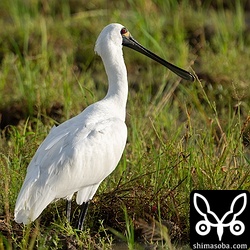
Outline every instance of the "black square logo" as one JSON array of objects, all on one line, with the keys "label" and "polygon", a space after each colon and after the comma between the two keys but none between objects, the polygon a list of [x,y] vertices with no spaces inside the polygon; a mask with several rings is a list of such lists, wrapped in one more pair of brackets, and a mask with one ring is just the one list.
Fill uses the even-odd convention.
[{"label": "black square logo", "polygon": [[190,199],[190,245],[192,249],[248,249],[250,246],[250,195],[248,191],[236,190],[196,190],[191,192]]}]

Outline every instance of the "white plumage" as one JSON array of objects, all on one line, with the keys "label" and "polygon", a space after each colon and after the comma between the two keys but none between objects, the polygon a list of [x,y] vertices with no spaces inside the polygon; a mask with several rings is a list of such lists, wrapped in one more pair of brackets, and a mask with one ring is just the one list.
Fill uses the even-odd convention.
[{"label": "white plumage", "polygon": [[[96,43],[95,50],[102,58],[108,78],[109,87],[108,92],[105,98],[89,106],[81,113],[75,117],[63,123],[57,127],[53,127],[47,137],[37,150],[27,169],[27,174],[16,202],[15,211],[15,222],[27,224],[33,221],[38,217],[48,204],[57,199],[64,198],[70,200],[75,192],[77,192],[76,203],[81,204],[87,202],[92,199],[101,182],[115,169],[122,155],[126,143],[127,135],[127,128],[125,124],[125,112],[128,90],[127,73],[123,57],[122,49],[122,45],[129,47],[142,53],[148,56],[169,68],[181,77],[190,80],[194,79],[191,74],[165,61],[148,50],[134,40],[126,28],[119,24],[110,24],[103,29],[98,38]],[[81,225],[84,218],[82,218]]]},{"label": "white plumage", "polygon": [[[125,123],[125,112],[128,88],[126,67],[125,66],[122,53],[122,38],[119,34],[123,26],[116,24],[112,24],[105,28],[100,35],[97,41],[95,49],[98,54],[102,57],[109,80],[109,88],[106,97],[102,100],[89,106],[81,113],[75,117],[63,123],[57,127],[53,127],[47,137],[39,147],[28,167],[26,177],[16,202],[15,213],[15,222],[26,224],[36,219],[46,207],[50,203],[55,199],[64,198],[70,199],[75,192],[78,192],[76,200],[78,204],[91,200],[101,182],[114,170],[120,159],[126,143],[127,133],[127,129]],[[114,68],[119,74],[112,73]]]}]

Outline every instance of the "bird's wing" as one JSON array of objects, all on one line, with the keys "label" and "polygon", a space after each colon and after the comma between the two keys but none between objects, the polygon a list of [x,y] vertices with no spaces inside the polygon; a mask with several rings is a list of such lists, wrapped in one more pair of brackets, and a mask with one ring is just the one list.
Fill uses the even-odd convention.
[{"label": "bird's wing", "polygon": [[[85,125],[76,122],[73,127],[67,122],[57,127],[54,127],[38,149],[28,167],[26,177],[16,203],[15,213],[16,221],[26,222],[35,220],[46,206],[55,199],[72,195],[76,191],[81,190],[92,185],[97,185],[108,175],[113,171],[119,161],[125,146],[127,134],[126,126],[124,122],[116,118],[111,118],[96,123],[92,123]],[[85,197],[89,196],[85,193]]]}]

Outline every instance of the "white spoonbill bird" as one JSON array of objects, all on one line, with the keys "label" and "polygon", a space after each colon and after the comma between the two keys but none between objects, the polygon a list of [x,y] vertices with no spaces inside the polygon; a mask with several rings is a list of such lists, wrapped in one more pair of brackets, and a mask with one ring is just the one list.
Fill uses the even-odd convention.
[{"label": "white spoonbill bird", "polygon": [[100,184],[116,167],[121,157],[126,144],[127,134],[127,128],[125,122],[125,118],[128,89],[127,72],[123,57],[122,45],[129,47],[151,58],[165,66],[181,77],[190,81],[194,81],[194,76],[190,73],[175,66],[164,60],[145,48],[134,39],[126,28],[120,24],[110,24],[103,29],[96,42],[95,49],[96,53],[101,56],[108,78],[108,91],[105,97],[101,100],[87,107],[83,112],[58,126],[53,128],[37,150],[27,169],[27,173],[23,184],[17,199],[15,209],[15,222],[27,224],[35,220],[51,202],[60,198],[67,198],[67,218],[70,219],[71,200],[74,193],[77,192],[76,200],[77,204],[81,205],[81,211],[77,228],[82,229],[84,218],[87,211],[88,204],[96,192]]}]

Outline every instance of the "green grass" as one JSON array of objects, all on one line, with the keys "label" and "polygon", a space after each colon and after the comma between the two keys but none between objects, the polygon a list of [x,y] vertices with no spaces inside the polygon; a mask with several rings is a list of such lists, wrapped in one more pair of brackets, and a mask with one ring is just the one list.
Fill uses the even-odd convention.
[{"label": "green grass", "polygon": [[[192,189],[231,189],[250,190],[250,155],[249,151],[250,129],[249,97],[250,65],[249,26],[246,20],[245,1],[221,1],[160,1],[88,1],[41,1],[1,0],[0,5],[0,119],[1,128],[0,151],[0,249],[64,249],[74,246],[78,249],[118,249],[125,244],[130,249],[157,245],[159,249],[171,249],[188,245],[189,239],[189,196]],[[119,22],[126,26],[138,41],[162,57],[179,66],[194,72],[199,79],[193,83],[182,81],[167,69],[134,51],[124,48],[124,55],[128,71],[129,85],[129,95],[127,110],[128,141],[122,158],[117,168],[101,185],[90,206],[84,231],[80,232],[67,223],[64,210],[66,204],[62,201],[49,205],[36,222],[26,227],[16,224],[13,219],[15,201],[25,176],[27,166],[38,147],[54,124],[58,124],[77,114],[90,104],[104,97],[107,90],[106,77],[101,60],[93,51],[96,38],[104,26],[112,22]],[[74,207],[76,219],[79,211]]]}]

